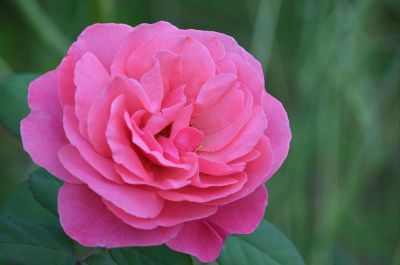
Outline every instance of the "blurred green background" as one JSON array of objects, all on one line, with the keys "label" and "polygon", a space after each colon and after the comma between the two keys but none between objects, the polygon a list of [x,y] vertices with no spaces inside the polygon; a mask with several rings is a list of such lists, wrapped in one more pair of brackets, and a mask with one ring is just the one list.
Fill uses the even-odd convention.
[{"label": "blurred green background", "polygon": [[[213,30],[231,35],[261,61],[265,72],[267,89],[285,105],[289,115],[293,136],[290,154],[284,166],[268,184],[270,191],[270,201],[266,216],[292,239],[310,265],[400,264],[400,190],[399,149],[400,1],[314,0],[283,1],[277,0],[177,0],[61,0],[0,0],[0,78],[19,72],[43,73],[56,67],[69,46],[87,25],[97,22],[119,22],[134,25],[144,22],[167,20],[180,27]],[[0,127],[0,200],[34,168],[17,139]]]}]

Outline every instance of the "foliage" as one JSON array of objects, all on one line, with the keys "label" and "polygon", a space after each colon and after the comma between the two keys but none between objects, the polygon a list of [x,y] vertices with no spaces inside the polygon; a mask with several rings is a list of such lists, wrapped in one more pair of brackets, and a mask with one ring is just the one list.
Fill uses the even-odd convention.
[{"label": "foliage", "polygon": [[[21,185],[6,198],[0,206],[0,262],[15,263],[26,265],[40,264],[45,265],[51,265],[55,264],[66,265],[76,264],[77,262],[87,265],[128,265],[132,264],[143,265],[192,265],[192,260],[190,256],[170,250],[167,246],[126,248],[107,250],[85,248],[74,242],[64,233],[56,218],[57,210],[55,206],[57,192],[61,184],[45,170],[39,169],[29,176],[29,191],[26,183]],[[257,264],[286,265],[304,265],[301,257],[291,242],[273,226],[263,221],[258,230],[251,235],[230,237],[220,257],[216,262],[221,265],[232,264],[231,260],[235,260],[241,264]]]}]

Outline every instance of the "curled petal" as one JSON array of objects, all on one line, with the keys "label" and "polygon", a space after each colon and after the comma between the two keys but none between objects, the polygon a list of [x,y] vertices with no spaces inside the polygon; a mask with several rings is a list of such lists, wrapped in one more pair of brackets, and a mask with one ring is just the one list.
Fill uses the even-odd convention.
[{"label": "curled petal", "polygon": [[[96,56],[106,69],[110,70],[112,61],[122,44],[126,39],[128,35],[133,29],[132,27],[122,24],[107,23],[103,24],[94,24],[86,28],[80,35],[77,41],[72,44],[66,56],[62,61],[59,67],[58,75],[59,95],[59,99],[62,106],[67,105],[74,105],[74,97],[76,88],[74,84],[74,69],[77,62],[85,53],[90,52]],[[107,49],[104,49],[105,42],[107,45]]]},{"label": "curled petal", "polygon": [[234,139],[228,144],[223,148],[217,151],[213,152],[199,152],[199,156],[223,162],[229,162],[246,154],[252,150],[259,140],[263,135],[263,132],[267,126],[265,114],[261,107],[257,106],[254,106],[253,115],[247,123]]},{"label": "curled petal", "polygon": [[79,121],[79,128],[82,135],[87,136],[87,120],[89,111],[93,103],[95,102],[99,95],[101,95],[106,88],[108,84],[110,76],[107,71],[101,63],[93,53],[88,52],[83,55],[81,59],[77,62],[75,70],[74,81],[76,86],[75,101],[76,104],[75,109],[76,115]]},{"label": "curled petal", "polygon": [[267,204],[268,195],[265,187],[262,185],[249,195],[232,203],[219,207],[217,213],[211,216],[208,220],[226,231],[231,234],[245,234],[252,233],[257,227],[263,218]]},{"label": "curled petal", "polygon": [[113,167],[113,163],[111,159],[96,152],[92,146],[80,135],[78,126],[78,122],[76,117],[72,106],[68,105],[64,107],[64,115],[63,119],[64,129],[68,139],[72,145],[76,147],[79,152],[85,160],[88,163],[101,174],[106,178],[111,181],[122,184],[123,182],[121,178],[115,171]]},{"label": "curled petal", "polygon": [[83,245],[89,247],[101,247],[112,248],[134,246],[148,246],[162,244],[175,237],[182,227],[178,226],[165,228],[162,227],[151,230],[136,229],[124,223],[107,209],[100,197],[84,185],[64,184],[61,188],[58,197],[58,208],[61,224],[64,230],[69,236]]},{"label": "curled petal", "polygon": [[166,202],[162,212],[155,218],[151,218],[145,219],[136,217],[127,213],[121,209],[117,207],[111,203],[104,201],[109,210],[126,223],[133,227],[147,230],[156,228],[160,226],[165,227],[170,227],[178,225],[186,222],[205,218],[213,214],[217,211],[217,206],[212,206],[206,205],[187,202]]},{"label": "curled petal", "polygon": [[127,62],[131,54],[139,47],[153,38],[155,33],[158,35],[165,35],[170,34],[178,30],[175,26],[171,25],[170,23],[161,21],[157,23],[152,24],[148,24],[144,23],[137,26],[135,28],[126,38],[124,43],[114,58],[111,69],[112,76],[123,74],[123,75],[127,74]]},{"label": "curled petal", "polygon": [[228,176],[237,180],[236,182],[232,182],[232,184],[223,186],[215,186],[207,188],[201,188],[193,186],[190,186],[179,189],[173,190],[161,190],[157,191],[158,195],[167,200],[174,201],[186,201],[202,203],[208,202],[206,203],[212,202],[213,205],[217,205],[219,204],[214,202],[229,196],[240,192],[243,187],[248,181],[247,175],[244,171],[234,174]]},{"label": "curled petal", "polygon": [[274,155],[271,144],[266,136],[263,136],[259,141],[255,147],[255,150],[259,151],[260,155],[254,160],[246,164],[245,172],[247,172],[248,176],[247,180],[240,191],[231,195],[212,201],[208,202],[208,204],[218,205],[227,204],[233,202],[242,198],[250,194],[261,185],[269,178],[271,169],[274,162]]},{"label": "curled petal", "polygon": [[195,150],[201,144],[204,134],[199,130],[195,128],[189,127],[188,128],[184,128],[179,131],[173,138],[173,142],[177,148],[183,151],[187,152],[191,152]]},{"label": "curled petal", "polygon": [[89,188],[102,197],[117,205],[129,213],[136,216],[144,218],[149,218],[158,216],[163,209],[164,201],[155,192],[137,187],[126,185],[119,185],[107,180],[87,164],[80,155],[76,148],[71,145],[67,145],[60,150],[59,155],[60,160],[67,169],[72,174],[88,185]]},{"label": "curled petal", "polygon": [[153,177],[146,171],[141,160],[136,152],[132,147],[132,143],[130,141],[130,135],[126,132],[128,132],[127,126],[124,119],[124,114],[126,113],[125,100],[124,95],[119,95],[113,102],[111,106],[111,111],[110,118],[107,125],[106,133],[107,141],[112,151],[113,161],[117,163],[122,165],[136,176],[137,176],[145,180],[152,180]]},{"label": "curled petal", "polygon": [[43,75],[32,82],[29,87],[29,93],[28,102],[31,112],[21,123],[21,134],[24,150],[29,153],[35,163],[45,168],[54,175],[64,181],[72,183],[82,183],[70,174],[62,165],[59,161],[57,155],[60,148],[69,142],[65,136],[62,121],[62,111],[58,101],[57,88],[57,71],[52,71]]},{"label": "curled petal", "polygon": [[218,233],[215,228],[206,221],[202,220],[189,222],[184,224],[182,229],[176,237],[167,242],[167,244],[171,249],[189,254],[198,257],[200,261],[205,262],[210,262],[215,260],[218,256],[222,248],[225,238],[225,236]]},{"label": "curled petal", "polygon": [[268,126],[265,131],[265,135],[270,139],[271,145],[274,152],[275,161],[269,174],[271,176],[277,171],[282,164],[286,158],[288,153],[291,139],[291,134],[288,117],[285,110],[280,102],[269,94],[264,92],[263,97],[263,107],[266,114],[268,118]]}]

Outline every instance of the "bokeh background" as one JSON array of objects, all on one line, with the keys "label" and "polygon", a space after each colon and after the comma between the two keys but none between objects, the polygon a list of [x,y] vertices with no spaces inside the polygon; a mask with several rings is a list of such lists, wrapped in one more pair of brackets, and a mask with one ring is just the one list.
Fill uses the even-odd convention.
[{"label": "bokeh background", "polygon": [[[0,0],[0,78],[19,72],[43,73],[56,67],[72,42],[85,27],[96,22],[117,22],[135,25],[144,22],[167,20],[180,27],[213,30],[231,35],[262,62],[268,91],[283,102],[290,118],[293,137],[290,154],[284,166],[267,185],[270,190],[270,201],[266,216],[291,238],[310,265],[363,265],[400,264],[400,192],[399,148],[400,1],[393,0],[300,0],[294,1],[272,0],[87,0]],[[0,200],[29,174],[34,167],[16,139],[0,125]]]}]

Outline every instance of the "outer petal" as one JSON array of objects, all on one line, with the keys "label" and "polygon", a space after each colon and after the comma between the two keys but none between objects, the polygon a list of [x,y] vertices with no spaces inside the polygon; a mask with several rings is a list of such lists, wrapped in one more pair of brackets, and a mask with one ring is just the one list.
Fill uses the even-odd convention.
[{"label": "outer petal", "polygon": [[246,51],[241,47],[238,44],[232,37],[218,32],[213,32],[213,35],[222,43],[224,47],[227,51],[234,52],[238,54],[245,60],[250,63],[250,64],[254,70],[255,70],[258,75],[261,80],[262,78],[262,83],[264,86],[263,73],[262,67],[260,63],[260,62],[255,59],[251,54]]},{"label": "outer petal", "polygon": [[215,61],[222,60],[225,56],[225,48],[223,44],[217,39],[218,35],[214,32],[210,31],[198,30],[189,29],[179,31],[185,35],[191,36],[201,43],[207,48],[214,59]]},{"label": "outer petal", "polygon": [[98,194],[103,198],[108,200],[116,205],[120,207],[128,213],[143,218],[152,218],[158,216],[163,209],[164,201],[154,192],[143,188],[127,185],[120,185],[109,181],[99,174],[84,161],[75,147],[71,145],[67,145],[60,150],[59,157],[64,166],[73,174],[83,182],[87,184],[91,190]]},{"label": "outer petal", "polygon": [[173,239],[166,243],[172,249],[181,252],[196,256],[200,261],[205,262],[210,262],[216,259],[220,252],[223,245],[225,236],[221,235],[207,222],[203,220],[186,223],[178,235]]},{"label": "outer petal", "polygon": [[29,92],[28,101],[31,112],[21,123],[21,132],[22,140],[25,151],[29,153],[35,163],[45,168],[51,173],[57,177],[67,182],[76,183],[82,183],[67,172],[58,159],[57,153],[62,146],[68,143],[63,131],[62,116],[61,108],[59,104],[57,92],[57,76],[56,71],[52,71],[43,75],[32,82],[29,87]]},{"label": "outer petal", "polygon": [[231,61],[235,63],[237,72],[238,79],[251,91],[254,97],[254,102],[259,105],[261,102],[262,93],[264,92],[264,82],[263,75],[259,75],[249,62],[245,60],[239,55],[237,53],[227,52],[226,54],[226,58]]},{"label": "outer petal", "polygon": [[160,215],[155,218],[149,219],[145,219],[136,217],[127,213],[121,209],[106,201],[103,201],[109,210],[126,223],[134,227],[142,229],[153,229],[159,226],[166,227],[171,227],[186,222],[200,219],[205,218],[213,214],[217,211],[217,206],[212,206],[203,204],[199,204],[187,202],[166,202],[163,210]]},{"label": "outer petal", "polygon": [[156,35],[164,35],[171,34],[179,29],[167,22],[162,21],[152,24],[141,24],[135,27],[133,32],[128,36],[126,41],[114,58],[111,70],[113,76],[121,74],[126,74],[126,66],[130,55],[139,47],[150,40]]},{"label": "outer petal", "polygon": [[81,56],[87,52],[91,52],[96,56],[106,69],[110,70],[112,60],[129,33],[134,30],[129,25],[108,23],[110,24],[94,24],[86,28],[80,35],[77,41],[73,43],[66,56],[60,65],[59,76],[59,89],[60,101],[62,105],[70,104],[70,105],[74,104],[75,85],[73,81],[74,77],[74,70],[76,62],[81,58]]},{"label": "outer petal", "polygon": [[180,226],[168,228],[159,228],[152,230],[144,230],[136,229],[124,223],[110,212],[108,210],[102,202],[101,198],[84,185],[64,184],[60,190],[58,198],[58,207],[61,225],[67,234],[84,246],[93,247],[105,247],[109,248],[133,246],[148,246],[161,244],[175,237],[180,230]]},{"label": "outer petal", "polygon": [[248,180],[239,192],[214,201],[208,202],[208,204],[221,205],[230,203],[245,197],[250,194],[258,187],[268,180],[270,170],[272,165],[274,161],[274,154],[270,143],[267,137],[263,136],[260,140],[255,147],[256,151],[260,152],[260,155],[254,160],[247,163],[245,171],[248,175]]},{"label": "outer petal", "polygon": [[252,233],[257,227],[262,219],[263,219],[268,198],[267,191],[264,185],[262,185],[249,195],[239,200],[227,205],[219,207],[217,213],[211,216],[208,220],[218,226],[222,229],[231,234],[245,234]]},{"label": "outer petal", "polygon": [[274,154],[275,159],[268,176],[272,176],[279,168],[287,157],[291,139],[291,134],[288,117],[286,112],[284,108],[280,102],[269,94],[267,93],[263,93],[263,107],[267,117],[268,121],[268,126],[265,131],[265,135],[269,138]]}]

